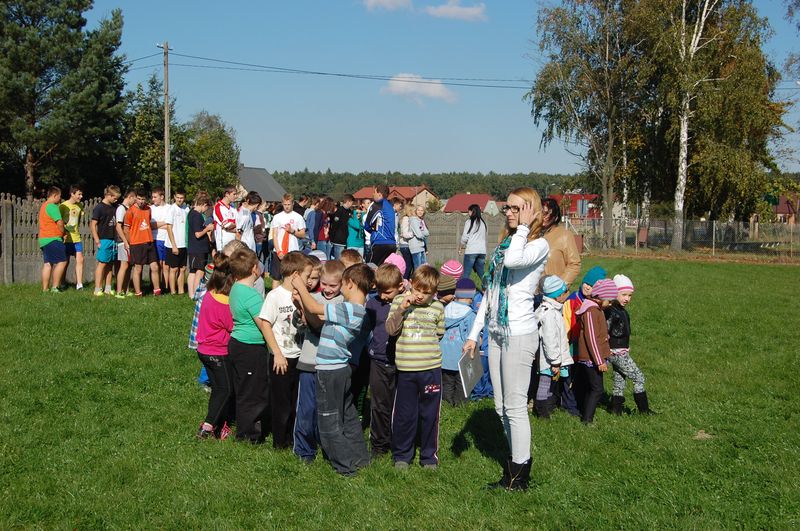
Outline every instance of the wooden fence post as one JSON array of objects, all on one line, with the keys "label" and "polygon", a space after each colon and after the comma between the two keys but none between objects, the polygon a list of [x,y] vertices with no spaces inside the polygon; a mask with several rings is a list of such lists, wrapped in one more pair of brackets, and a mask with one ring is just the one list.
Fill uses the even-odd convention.
[{"label": "wooden fence post", "polygon": [[13,270],[14,242],[13,233],[14,221],[13,205],[10,195],[6,194],[0,194],[0,223],[2,223],[2,233],[0,236],[2,243],[2,250],[0,250],[2,257],[2,283],[6,285],[13,283]]}]

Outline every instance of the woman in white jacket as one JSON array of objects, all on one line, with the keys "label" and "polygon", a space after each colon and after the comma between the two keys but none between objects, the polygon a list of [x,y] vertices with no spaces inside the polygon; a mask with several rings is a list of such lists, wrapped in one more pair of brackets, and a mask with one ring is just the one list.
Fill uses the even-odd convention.
[{"label": "woman in white jacket", "polygon": [[481,210],[478,204],[473,204],[468,207],[469,217],[465,222],[461,238],[461,245],[464,249],[464,258],[463,263],[464,269],[462,277],[469,278],[473,269],[481,280],[484,275],[486,250],[487,226],[481,215]]},{"label": "woman in white jacket", "polygon": [[486,323],[489,333],[489,369],[494,392],[495,408],[502,421],[512,456],[506,463],[501,480],[490,486],[516,490],[527,490],[531,464],[531,429],[527,409],[527,396],[535,354],[539,343],[538,328],[534,313],[534,294],[548,257],[549,245],[540,236],[542,217],[540,197],[536,191],[526,186],[511,192],[503,209],[507,222],[501,236],[501,243],[492,254],[484,283],[486,293],[482,301],[473,328],[462,350],[473,357],[479,336]]},{"label": "woman in white jacket", "polygon": [[556,392],[561,378],[567,379],[569,375],[569,365],[574,364],[570,351],[564,318],[562,314],[563,304],[569,294],[567,284],[559,277],[553,274],[543,277],[542,286],[543,299],[541,304],[536,310],[534,314],[540,326],[540,352],[537,370],[538,378],[535,400],[535,408],[537,415],[541,418],[548,418],[556,406],[555,397],[559,396]]}]

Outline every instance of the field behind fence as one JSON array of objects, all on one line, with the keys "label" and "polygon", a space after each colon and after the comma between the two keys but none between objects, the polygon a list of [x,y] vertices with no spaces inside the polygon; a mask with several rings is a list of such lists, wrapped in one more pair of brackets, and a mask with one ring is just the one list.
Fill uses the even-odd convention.
[{"label": "field behind fence", "polygon": [[[794,258],[799,246],[798,228],[793,225],[742,222],[694,221],[685,222],[684,252],[709,255],[726,254],[753,254],[761,256]],[[0,194],[0,284],[39,282],[41,266],[41,252],[38,246],[38,215],[42,201],[25,199],[6,194]],[[656,250],[669,248],[673,231],[672,220],[652,220],[646,221],[633,219],[628,221],[614,220],[612,240],[615,248],[644,249]],[[436,212],[427,214],[426,221],[431,235],[428,242],[428,260],[433,264],[440,264],[449,259],[461,259],[459,252],[460,238],[467,218],[466,214]],[[564,221],[581,239],[584,253],[600,250],[603,244],[603,220],[572,218]],[[83,243],[85,281],[89,281],[94,272],[96,251],[90,230],[91,212],[101,199],[95,198],[84,202],[84,215],[78,224]],[[495,246],[504,223],[504,216],[483,215],[488,231],[487,241],[489,252]],[[66,282],[75,283],[74,259],[67,270]]]}]

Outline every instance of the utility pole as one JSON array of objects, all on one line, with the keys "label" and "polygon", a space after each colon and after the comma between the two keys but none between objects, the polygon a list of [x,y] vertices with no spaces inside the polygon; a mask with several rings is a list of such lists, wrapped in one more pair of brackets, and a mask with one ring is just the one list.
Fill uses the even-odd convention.
[{"label": "utility pole", "polygon": [[164,178],[165,200],[169,203],[171,195],[171,189],[170,176],[171,172],[170,161],[170,113],[169,90],[169,60],[168,55],[169,49],[168,40],[161,44],[157,44],[157,47],[162,48],[164,53],[164,157],[165,171]]}]

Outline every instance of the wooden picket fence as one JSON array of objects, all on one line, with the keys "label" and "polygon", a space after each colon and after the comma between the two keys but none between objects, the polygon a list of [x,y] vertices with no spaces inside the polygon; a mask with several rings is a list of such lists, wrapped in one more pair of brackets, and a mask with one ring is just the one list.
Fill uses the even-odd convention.
[{"label": "wooden picket fence", "polygon": [[[39,211],[43,200],[29,200],[5,193],[0,195],[0,261],[2,265],[0,272],[0,284],[25,283],[34,283],[40,280],[42,256],[38,243],[38,223]],[[91,212],[102,199],[94,198],[83,201],[84,213],[79,222],[79,230],[82,238],[84,261],[84,282],[91,280],[94,274],[96,250],[90,229]],[[75,260],[71,259],[67,273],[66,282],[75,283]]]}]

